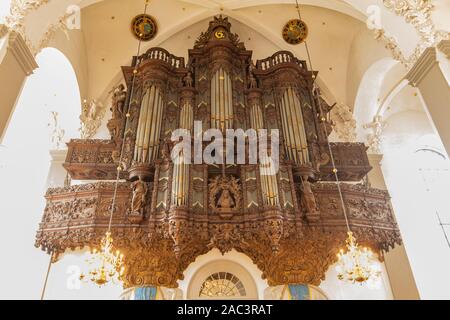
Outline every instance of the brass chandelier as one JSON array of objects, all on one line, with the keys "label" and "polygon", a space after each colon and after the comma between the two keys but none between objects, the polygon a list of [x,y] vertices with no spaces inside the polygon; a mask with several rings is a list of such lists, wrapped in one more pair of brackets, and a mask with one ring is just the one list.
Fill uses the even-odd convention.
[{"label": "brass chandelier", "polygon": [[337,276],[339,280],[341,280],[353,283],[363,283],[369,280],[373,280],[381,276],[381,272],[379,266],[376,262],[373,252],[366,247],[360,248],[357,243],[351,231],[349,231],[347,240],[346,241],[346,252],[342,248],[337,255],[338,259],[338,265],[336,266]]},{"label": "brass chandelier", "polygon": [[80,274],[80,280],[90,281],[99,286],[105,285],[105,284],[118,281],[122,276],[125,270],[123,265],[124,257],[118,250],[114,253],[113,250],[113,239],[109,230],[102,239],[101,242],[101,247],[99,251],[95,249],[93,250],[91,255],[86,261],[89,267],[88,275]]}]

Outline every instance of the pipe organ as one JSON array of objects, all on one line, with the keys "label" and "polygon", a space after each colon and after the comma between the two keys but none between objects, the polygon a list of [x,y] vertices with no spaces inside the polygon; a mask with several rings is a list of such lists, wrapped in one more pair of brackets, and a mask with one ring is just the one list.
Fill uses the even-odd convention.
[{"label": "pipe organ", "polygon": [[[90,180],[111,180],[116,177],[118,164],[122,181],[117,190],[116,208],[111,222],[114,243],[125,255],[125,286],[156,286],[175,287],[190,263],[214,247],[224,253],[234,249],[249,256],[260,269],[270,285],[298,284],[303,283],[318,285],[331,264],[346,236],[346,226],[336,185],[327,142],[330,125],[326,119],[331,108],[326,104],[318,108],[318,97],[312,94],[316,72],[308,69],[306,63],[287,51],[280,51],[269,57],[252,63],[252,54],[232,31],[228,19],[220,16],[214,18],[189,51],[189,63],[161,48],[152,48],[142,55],[133,58],[132,66],[122,67],[126,89],[123,85],[113,90],[113,116],[108,124],[111,140],[74,140],[70,141],[65,167],[73,179]],[[110,182],[101,182],[49,190],[46,195],[47,204],[35,244],[58,255],[67,249],[98,244],[109,219],[104,213],[109,212],[114,188]],[[350,224],[359,241],[377,251],[386,250],[401,241],[387,193],[358,184],[370,169],[365,146],[360,143],[332,143],[331,147],[335,160]],[[272,149],[256,163],[229,163],[221,164],[193,161],[195,155],[183,149],[175,158],[171,153],[181,141],[172,138],[173,131],[180,128],[191,134],[188,144],[204,150],[208,142],[200,140],[202,132],[195,132],[194,121],[201,121],[203,131],[212,128],[223,132],[227,129],[263,129],[279,130],[279,171],[272,171],[268,164]],[[274,134],[269,130],[267,146],[272,145]],[[250,153],[246,140],[245,160],[255,155]],[[262,148],[260,139],[257,147]]]},{"label": "pipe organ", "polygon": [[145,94],[142,99],[139,115],[139,121],[137,129],[136,140],[134,151],[134,160],[138,163],[150,163],[154,161],[158,155],[159,144],[163,110],[163,105],[164,103],[162,94],[160,90],[157,86],[154,85],[147,89]]},{"label": "pipe organ", "polygon": [[233,128],[233,105],[232,82],[229,73],[221,68],[215,72],[211,80],[211,127],[222,130],[229,129]]},{"label": "pipe organ", "polygon": [[306,135],[305,130],[302,112],[301,104],[293,87],[288,87],[281,97],[280,108],[283,132],[285,139],[285,150],[290,160],[294,161],[297,165],[307,164],[309,160]]},{"label": "pipe organ", "polygon": [[[177,158],[174,162],[174,166],[172,187],[171,202],[171,206],[175,207],[188,205],[188,199],[189,179],[190,175],[189,168],[189,164],[187,163],[187,159],[190,155],[187,155],[182,152],[181,151]],[[180,112],[180,129],[184,129],[191,133],[192,133],[193,123],[193,110],[192,106],[193,102],[192,96],[187,95],[182,100],[182,106]]]}]

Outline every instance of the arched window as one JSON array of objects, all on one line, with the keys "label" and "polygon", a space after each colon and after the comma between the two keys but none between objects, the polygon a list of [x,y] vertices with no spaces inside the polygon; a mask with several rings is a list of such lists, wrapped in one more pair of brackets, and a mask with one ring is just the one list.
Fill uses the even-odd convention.
[{"label": "arched window", "polygon": [[[218,253],[217,259],[204,264],[195,271],[189,280],[189,284],[187,290],[187,299],[241,299],[259,299],[258,289],[254,277],[254,275],[257,269],[253,270],[251,274],[246,267],[253,267],[249,264],[244,266],[232,260],[221,259],[221,254],[216,248],[217,252],[213,251],[204,256],[215,257]],[[244,264],[248,258],[242,254],[240,256]]]},{"label": "arched window", "polygon": [[240,279],[233,274],[228,272],[218,272],[209,276],[203,283],[200,289],[199,296],[201,298],[224,297],[242,297],[246,296],[246,291],[244,286]]}]

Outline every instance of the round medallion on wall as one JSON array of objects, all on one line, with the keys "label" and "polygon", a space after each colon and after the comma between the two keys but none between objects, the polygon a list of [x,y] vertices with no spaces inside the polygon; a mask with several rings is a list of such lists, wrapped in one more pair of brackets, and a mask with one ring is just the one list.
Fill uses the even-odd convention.
[{"label": "round medallion on wall", "polygon": [[289,21],[288,21],[284,27],[282,33],[284,40],[288,43],[293,45],[298,44],[304,42],[308,35],[308,28],[305,22],[299,19],[293,19]]},{"label": "round medallion on wall", "polygon": [[157,25],[155,19],[151,16],[147,14],[140,14],[133,19],[132,24],[132,29],[133,33],[139,40],[144,41],[150,41],[156,36],[157,32]]}]

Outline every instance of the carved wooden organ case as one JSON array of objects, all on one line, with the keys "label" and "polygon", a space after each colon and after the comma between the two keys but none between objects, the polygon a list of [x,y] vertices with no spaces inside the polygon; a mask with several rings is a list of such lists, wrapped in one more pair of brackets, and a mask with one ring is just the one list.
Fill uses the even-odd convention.
[{"label": "carved wooden organ case", "polygon": [[[223,253],[234,249],[249,256],[260,269],[270,285],[307,283],[318,285],[330,265],[336,261],[336,253],[343,246],[346,234],[345,222],[331,162],[327,140],[332,128],[329,118],[330,107],[320,97],[317,90],[313,92],[313,84],[316,74],[290,52],[282,51],[253,65],[252,55],[232,32],[228,18],[216,17],[190,50],[188,63],[161,48],[153,48],[133,60],[132,65],[123,68],[126,85],[115,89],[112,106],[112,118],[108,123],[112,138],[108,140],[74,140],[70,141],[65,167],[73,179],[90,180],[114,180],[120,165],[122,180],[119,185],[112,224],[114,243],[125,255],[126,270],[124,278],[125,286],[148,285],[175,287],[188,265],[201,255],[216,247]],[[69,249],[98,246],[107,226],[112,202],[114,183],[98,181],[93,183],[47,190],[47,205],[37,235],[36,246],[60,254]],[[264,169],[260,164],[220,165],[173,163],[169,154],[175,144],[169,139],[174,129],[181,128],[193,131],[194,121],[202,121],[203,129],[280,129],[280,171],[273,175],[262,174]],[[380,253],[401,242],[387,192],[371,188],[360,182],[370,169],[365,146],[361,143],[331,143],[339,179],[350,182],[341,184],[350,224],[359,241]]]}]

